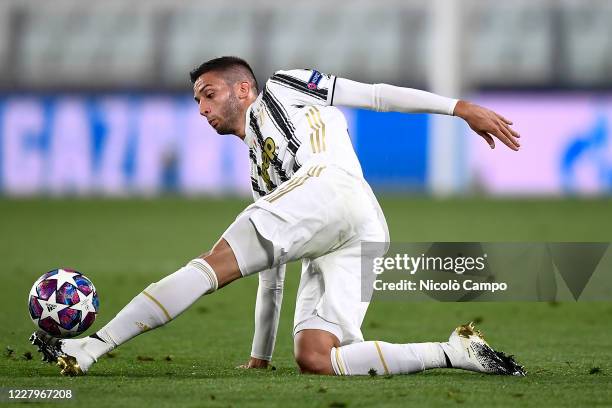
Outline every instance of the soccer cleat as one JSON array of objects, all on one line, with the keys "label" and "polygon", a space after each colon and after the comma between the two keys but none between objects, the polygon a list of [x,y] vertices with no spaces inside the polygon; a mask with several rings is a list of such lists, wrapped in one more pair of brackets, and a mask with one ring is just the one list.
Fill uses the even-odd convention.
[{"label": "soccer cleat", "polygon": [[42,361],[48,362],[52,363],[57,361],[58,356],[60,356],[61,351],[59,343],[61,342],[61,339],[54,338],[41,331],[37,331],[30,336],[29,340],[33,345],[38,347],[38,352],[42,353]]},{"label": "soccer cleat", "polygon": [[97,361],[83,347],[87,338],[83,339],[72,339],[68,340],[55,338],[41,331],[36,331],[30,338],[30,342],[34,345],[38,347],[38,351],[42,354],[42,360],[48,362],[56,362],[60,368],[62,375],[73,376],[84,375],[92,364]]},{"label": "soccer cleat", "polygon": [[84,375],[85,373],[80,367],[80,365],[75,357],[69,356],[64,356],[66,357],[60,356],[62,357],[58,357],[57,365],[60,367],[62,375],[73,376]]},{"label": "soccer cleat", "polygon": [[525,376],[526,372],[523,367],[516,362],[512,356],[507,356],[502,352],[496,351],[488,345],[481,332],[475,329],[473,323],[457,327],[450,336],[448,343],[442,343],[442,347],[452,368],[458,368],[478,372],[503,375]]}]

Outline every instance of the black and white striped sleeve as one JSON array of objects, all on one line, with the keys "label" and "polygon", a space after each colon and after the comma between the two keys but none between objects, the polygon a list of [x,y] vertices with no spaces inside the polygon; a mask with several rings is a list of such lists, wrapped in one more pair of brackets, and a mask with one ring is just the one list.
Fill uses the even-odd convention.
[{"label": "black and white striped sleeve", "polygon": [[266,87],[281,99],[285,103],[292,105],[320,105],[327,106],[333,104],[334,92],[336,77],[332,75],[324,74],[316,70],[304,69],[297,69],[299,70],[278,71],[267,81]]}]

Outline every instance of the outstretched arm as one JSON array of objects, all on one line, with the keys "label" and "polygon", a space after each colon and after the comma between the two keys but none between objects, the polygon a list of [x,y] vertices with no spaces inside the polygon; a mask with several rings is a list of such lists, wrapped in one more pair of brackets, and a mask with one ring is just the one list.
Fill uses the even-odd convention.
[{"label": "outstretched arm", "polygon": [[390,111],[412,113],[429,113],[451,115],[459,117],[465,120],[473,131],[485,139],[491,148],[495,148],[494,136],[511,149],[517,151],[520,146],[517,139],[521,136],[511,128],[512,122],[500,115],[488,109],[466,101],[448,98],[421,90],[399,87],[386,84],[365,84],[343,78],[337,78],[333,95],[333,104],[336,105],[369,109],[384,112]]},{"label": "outstretched arm", "polygon": [[255,329],[253,340],[251,355],[249,361],[240,367],[243,368],[266,368],[271,360],[275,344],[282,302],[285,271],[285,265],[279,266],[259,273],[259,283],[255,311]]}]

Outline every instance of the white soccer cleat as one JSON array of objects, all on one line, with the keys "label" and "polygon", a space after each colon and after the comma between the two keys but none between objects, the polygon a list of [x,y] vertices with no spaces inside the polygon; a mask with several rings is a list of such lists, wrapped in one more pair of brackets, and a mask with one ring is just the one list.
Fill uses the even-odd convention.
[{"label": "white soccer cleat", "polygon": [[524,368],[516,362],[512,356],[507,356],[502,352],[496,351],[488,345],[481,332],[475,329],[473,323],[457,327],[450,336],[448,343],[442,343],[442,347],[448,359],[451,367],[472,371],[492,374],[522,376],[526,374]]},{"label": "white soccer cleat", "polygon": [[43,332],[39,331],[32,334],[29,341],[34,345],[38,347],[38,351],[43,355],[42,360],[49,362],[56,362],[61,370],[61,374],[71,376],[84,375],[88,370],[97,360],[85,350],[85,344],[89,338],[77,339],[63,339],[55,338]]}]

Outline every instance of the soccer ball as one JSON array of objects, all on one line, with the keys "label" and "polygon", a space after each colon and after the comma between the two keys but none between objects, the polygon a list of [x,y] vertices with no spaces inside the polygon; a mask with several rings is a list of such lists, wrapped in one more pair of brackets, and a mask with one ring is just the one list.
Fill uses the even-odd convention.
[{"label": "soccer ball", "polygon": [[92,282],[78,271],[64,268],[51,270],[40,277],[33,285],[28,300],[30,316],[36,327],[55,337],[72,337],[80,334],[89,328],[93,323],[99,308],[99,302],[96,290]]}]

